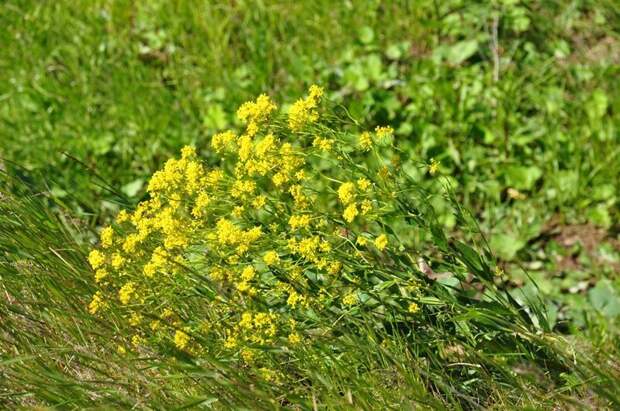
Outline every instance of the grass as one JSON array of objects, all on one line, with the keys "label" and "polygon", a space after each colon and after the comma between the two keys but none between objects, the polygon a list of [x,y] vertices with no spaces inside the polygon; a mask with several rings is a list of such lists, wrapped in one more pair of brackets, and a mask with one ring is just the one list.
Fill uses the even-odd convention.
[{"label": "grass", "polygon": [[[90,315],[84,309],[94,288],[85,263],[84,228],[49,210],[49,205],[37,196],[3,197],[0,239],[6,252],[2,267],[2,339],[4,352],[0,362],[4,379],[0,397],[6,406],[49,404],[65,408],[118,407],[161,408],[193,406],[268,408],[290,404],[312,409],[317,404],[328,408],[357,407],[372,408],[379,404],[386,408],[414,407],[431,408],[456,407],[475,408],[483,406],[502,409],[509,405],[544,407],[561,404],[579,407],[619,403],[614,391],[607,392],[614,382],[613,371],[593,368],[593,346],[583,340],[577,367],[573,365],[569,345],[551,334],[534,333],[529,319],[516,313],[519,307],[510,302],[501,291],[490,291],[496,301],[480,305],[457,301],[448,290],[437,289],[436,300],[453,306],[455,312],[462,311],[456,322],[478,330],[479,336],[469,341],[450,335],[450,318],[441,319],[417,338],[431,338],[411,353],[409,337],[393,335],[391,347],[379,343],[385,336],[361,322],[346,334],[344,341],[328,340],[299,354],[301,386],[286,394],[254,378],[244,370],[212,357],[197,361],[175,354],[172,358],[148,350],[124,355],[116,352],[116,335],[124,328],[121,312],[112,313],[103,320]],[[523,340],[487,341],[488,335],[497,337],[508,331],[522,336]],[[523,357],[521,366],[511,370],[503,364],[512,355]],[[457,367],[453,372],[435,368],[446,361]],[[441,351],[425,351],[425,344],[436,348],[438,340]],[[538,369],[537,361],[545,361],[544,375]],[[461,374],[472,366],[465,385]],[[606,362],[615,365],[615,356],[610,354]],[[454,256],[465,261],[469,258],[454,251]],[[545,318],[540,313],[531,315],[541,321]],[[370,374],[362,370],[369,365],[374,369]],[[353,366],[362,368],[352,374]]]},{"label": "grass", "polygon": [[[613,1],[504,2],[492,5],[445,2],[268,2],[131,1],[57,2],[6,1],[0,10],[0,81],[0,156],[3,160],[0,205],[0,286],[4,295],[0,303],[0,402],[10,407],[48,405],[64,408],[111,407],[167,408],[178,406],[270,408],[297,404],[302,408],[397,407],[459,408],[552,408],[556,403],[579,408],[618,407],[618,320],[620,313],[620,242],[618,235],[620,176],[620,86],[616,79],[620,73],[619,14]],[[535,340],[537,326],[546,335],[533,346],[513,347],[533,361],[507,367],[480,341],[463,346],[468,360],[483,367],[438,373],[438,364],[463,362],[455,345],[446,342],[444,352],[413,353],[402,346],[382,349],[367,338],[373,333],[349,333],[336,356],[329,341],[301,357],[299,391],[285,395],[215,357],[202,364],[145,352],[129,358],[116,353],[117,343],[109,337],[122,328],[122,318],[99,321],[84,311],[95,288],[85,257],[98,229],[120,209],[144,199],[147,178],[185,144],[195,144],[211,164],[218,160],[207,147],[212,133],[238,124],[234,115],[237,105],[265,91],[279,101],[294,101],[312,82],[324,85],[331,99],[367,128],[390,123],[395,128],[398,148],[392,160],[413,176],[423,189],[438,193],[441,180],[421,172],[418,164],[440,159],[440,171],[454,190],[455,198],[431,197],[441,228],[452,238],[471,244],[482,234],[508,276],[497,288],[508,291],[508,306],[526,305],[540,324],[524,326]],[[484,312],[500,324],[502,309],[495,307]],[[352,372],[351,364],[376,367],[373,372]],[[484,316],[478,307],[467,307],[470,318]],[[545,349],[559,364],[540,362]],[[480,339],[492,339],[496,329],[481,330]],[[447,327],[439,337],[452,341]],[[454,203],[473,213],[455,212]],[[571,351],[579,366],[571,365]]]}]

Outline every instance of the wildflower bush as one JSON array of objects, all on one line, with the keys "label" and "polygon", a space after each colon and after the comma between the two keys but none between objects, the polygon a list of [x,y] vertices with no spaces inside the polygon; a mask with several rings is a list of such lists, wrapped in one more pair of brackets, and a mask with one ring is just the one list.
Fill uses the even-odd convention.
[{"label": "wildflower bush", "polygon": [[[150,351],[166,356],[233,361],[258,378],[280,384],[292,383],[328,344],[337,361],[350,366],[355,349],[351,342],[361,338],[374,357],[386,352],[409,353],[417,366],[435,369],[424,378],[444,388],[448,385],[444,372],[434,376],[438,363],[466,358],[491,368],[457,367],[450,375],[493,375],[493,367],[532,344],[545,329],[543,313],[526,313],[496,287],[494,279],[502,275],[489,252],[479,251],[455,239],[448,239],[436,221],[428,194],[398,166],[398,154],[389,125],[372,131],[359,130],[341,115],[346,113],[324,101],[321,87],[311,86],[308,96],[293,103],[284,116],[266,94],[242,105],[236,113],[246,126],[239,132],[231,130],[212,135],[211,147],[220,157],[218,164],[206,165],[193,147],[184,147],[179,158],[170,160],[148,181],[148,197],[132,212],[120,211],[114,224],[101,230],[99,247],[90,252],[88,259],[99,287],[88,307],[90,313],[105,318],[107,312],[120,312],[124,321],[116,336],[119,353]],[[464,227],[471,227],[467,216],[455,204],[455,214]],[[477,350],[495,353],[493,361],[476,354]],[[357,372],[368,372],[368,364],[356,362]],[[430,174],[436,172],[436,162],[424,166]],[[482,385],[471,390],[486,391]]]}]

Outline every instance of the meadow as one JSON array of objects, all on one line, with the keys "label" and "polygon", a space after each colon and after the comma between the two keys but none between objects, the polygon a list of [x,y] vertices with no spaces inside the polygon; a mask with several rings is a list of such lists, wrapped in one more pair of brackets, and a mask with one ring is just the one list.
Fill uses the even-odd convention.
[{"label": "meadow", "polygon": [[616,1],[320,1],[7,1],[0,4],[0,405],[5,408],[274,409],[615,409],[620,407],[620,206],[620,8]]}]

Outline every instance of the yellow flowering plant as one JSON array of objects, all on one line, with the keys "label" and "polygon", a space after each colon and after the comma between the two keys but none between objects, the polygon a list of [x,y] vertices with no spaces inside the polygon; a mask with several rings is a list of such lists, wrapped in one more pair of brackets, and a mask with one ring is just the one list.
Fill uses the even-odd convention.
[{"label": "yellow flowering plant", "polygon": [[[113,225],[102,229],[100,245],[88,257],[98,288],[87,308],[91,314],[104,317],[108,309],[121,310],[128,327],[117,336],[124,351],[147,349],[170,355],[182,353],[191,357],[229,359],[253,370],[257,376],[282,381],[278,365],[324,341],[337,345],[338,336],[365,324],[370,339],[388,347],[390,339],[410,339],[411,346],[430,351],[441,349],[442,335],[454,335],[453,319],[475,305],[462,305],[462,298],[473,300],[472,292],[455,286],[470,274],[487,289],[477,298],[491,301],[518,318],[514,305],[494,289],[490,258],[457,241],[449,241],[436,223],[429,197],[387,154],[398,152],[391,127],[379,127],[369,133],[340,118],[324,99],[323,89],[312,85],[308,96],[294,103],[287,113],[279,113],[275,103],[265,94],[241,106],[237,114],[244,128],[227,131],[212,136],[207,149],[219,159],[210,167],[192,146],[183,148],[179,158],[170,159],[148,182],[148,197],[131,212],[121,211]],[[419,267],[419,259],[434,259],[455,282],[448,284],[438,283],[431,273]],[[474,328],[489,325],[473,322],[459,331],[466,342]]]}]

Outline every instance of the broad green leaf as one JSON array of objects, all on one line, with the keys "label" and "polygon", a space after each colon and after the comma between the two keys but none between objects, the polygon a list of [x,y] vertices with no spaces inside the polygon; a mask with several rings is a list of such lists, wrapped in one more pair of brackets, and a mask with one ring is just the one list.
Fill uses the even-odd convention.
[{"label": "broad green leaf", "polygon": [[610,281],[606,279],[602,279],[597,284],[597,285],[588,292],[588,297],[593,306],[600,311],[606,316],[610,318],[613,318],[620,315],[620,296]]},{"label": "broad green leaf", "polygon": [[504,260],[509,261],[513,259],[518,251],[525,245],[524,241],[509,234],[499,233],[491,236],[490,243],[491,248]]},{"label": "broad green leaf", "polygon": [[599,89],[594,91],[591,97],[586,104],[586,111],[590,119],[594,120],[602,118],[606,113],[608,106],[608,99],[607,95],[603,91]]},{"label": "broad green leaf", "polygon": [[457,43],[453,45],[447,50],[446,57],[448,62],[453,65],[458,65],[460,64],[472,56],[478,49],[478,40],[466,40]]},{"label": "broad green leaf", "polygon": [[598,226],[605,228],[611,227],[612,223],[612,219],[608,210],[603,204],[589,210],[587,214],[589,221]]},{"label": "broad green leaf", "polygon": [[137,179],[123,186],[121,190],[125,194],[129,197],[133,197],[137,195],[140,191],[142,188],[144,184],[144,179],[140,178]]},{"label": "broad green leaf", "polygon": [[223,108],[220,104],[211,104],[207,109],[205,114],[203,118],[203,124],[207,129],[214,130],[220,130],[225,128],[228,124],[226,113]]},{"label": "broad green leaf", "polygon": [[359,29],[359,38],[362,43],[367,44],[371,43],[374,39],[375,35],[373,30],[370,26],[365,26]]},{"label": "broad green leaf", "polygon": [[521,190],[531,190],[542,175],[542,170],[535,166],[508,166],[505,171],[506,184],[511,187]]}]

